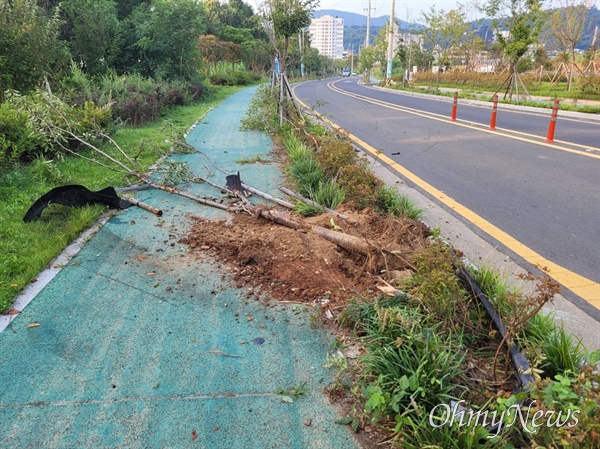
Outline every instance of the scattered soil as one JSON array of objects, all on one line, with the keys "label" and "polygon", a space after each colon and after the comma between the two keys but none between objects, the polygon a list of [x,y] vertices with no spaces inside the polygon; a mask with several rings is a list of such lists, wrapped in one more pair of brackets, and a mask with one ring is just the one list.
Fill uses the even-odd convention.
[{"label": "scattered soil", "polygon": [[[293,216],[296,221],[306,223],[305,231],[297,231],[260,218],[241,213],[223,221],[215,221],[194,217],[195,222],[189,235],[179,241],[188,245],[198,257],[214,257],[227,264],[227,269],[232,272],[239,287],[244,287],[252,294],[268,293],[275,300],[308,303],[315,303],[327,299],[332,306],[345,304],[351,298],[358,294],[368,296],[375,291],[382,278],[390,280],[390,274],[406,273],[411,266],[412,255],[425,247],[430,231],[424,224],[408,219],[393,219],[370,209],[360,211],[351,203],[339,210],[348,216],[349,220],[328,214],[306,219]],[[348,251],[310,231],[310,226],[320,226],[359,237],[370,244],[373,249],[372,254],[364,255]]]}]

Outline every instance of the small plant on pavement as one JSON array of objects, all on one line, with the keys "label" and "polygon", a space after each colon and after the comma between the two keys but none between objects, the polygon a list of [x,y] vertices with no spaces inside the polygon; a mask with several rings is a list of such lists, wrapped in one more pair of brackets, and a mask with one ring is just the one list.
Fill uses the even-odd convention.
[{"label": "small plant on pavement", "polygon": [[284,402],[292,403],[310,391],[310,389],[306,387],[306,381],[296,385],[288,389],[280,387],[277,389],[276,393],[281,396],[281,400]]}]

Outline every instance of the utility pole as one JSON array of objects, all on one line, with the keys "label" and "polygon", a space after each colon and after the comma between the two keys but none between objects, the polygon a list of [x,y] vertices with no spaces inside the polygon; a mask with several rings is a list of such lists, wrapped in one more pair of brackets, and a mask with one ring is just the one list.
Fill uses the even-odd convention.
[{"label": "utility pole", "polygon": [[354,45],[352,42],[351,51],[351,75],[354,72],[353,68],[354,64]]},{"label": "utility pole", "polygon": [[366,33],[365,48],[368,48],[370,44],[370,24],[371,4],[371,0],[368,0],[367,17],[367,28]]},{"label": "utility pole", "polygon": [[395,0],[391,0],[390,22],[389,26],[388,39],[388,50],[387,70],[386,81],[390,82],[392,75],[392,64],[394,45],[394,8]]},{"label": "utility pole", "polygon": [[[406,28],[407,26],[407,37],[409,48],[408,69],[407,80],[410,84],[412,69],[411,63],[412,51],[412,36],[410,30],[410,13],[408,9],[407,8],[406,24],[407,22]],[[403,82],[403,88],[404,86],[404,80]]]},{"label": "utility pole", "polygon": [[299,51],[300,51],[301,63],[301,77],[303,80],[304,76],[304,43],[303,41],[304,29],[298,33]]}]

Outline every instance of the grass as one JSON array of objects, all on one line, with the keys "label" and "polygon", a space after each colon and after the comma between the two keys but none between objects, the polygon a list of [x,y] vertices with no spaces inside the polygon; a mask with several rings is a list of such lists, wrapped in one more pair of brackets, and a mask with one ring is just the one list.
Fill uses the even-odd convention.
[{"label": "grass", "polygon": [[326,182],[321,182],[316,190],[312,193],[311,198],[317,203],[330,209],[334,210],[345,201],[345,193],[335,181],[328,181]]},{"label": "grass", "polygon": [[[524,347],[530,361],[537,363],[537,368],[541,369],[545,377],[552,378],[556,375],[568,372],[574,373],[578,372],[580,366],[588,360],[588,354],[581,341],[576,339],[557,323],[553,315],[539,312],[531,319],[525,332],[519,337],[520,345]],[[506,297],[512,293],[507,278],[498,271],[488,267],[479,267],[475,270],[470,270],[474,280],[503,316],[507,316],[510,312]]]},{"label": "grass", "polygon": [[[8,309],[16,297],[37,275],[55,257],[84,230],[94,223],[105,210],[99,206],[89,206],[81,208],[68,208],[54,204],[44,211],[40,220],[24,224],[22,217],[37,198],[56,186],[68,184],[81,184],[93,190],[111,186],[117,187],[127,185],[123,175],[88,162],[76,156],[67,156],[59,160],[53,161],[39,159],[26,166],[17,166],[3,172],[0,176],[0,312]],[[137,162],[140,167],[148,168],[170,144],[164,141],[170,138],[173,131],[183,132],[210,108],[240,88],[235,87],[215,88],[213,95],[201,103],[170,109],[163,118],[140,128],[121,128],[113,136],[116,142],[131,154],[137,154]]]},{"label": "grass", "polygon": [[564,329],[563,325],[558,325],[552,315],[546,315],[542,313],[538,313],[531,321],[525,333],[525,337],[528,343],[532,345],[542,353],[543,357],[539,365],[539,369],[543,371],[545,377],[553,378],[558,374],[562,375],[566,373],[577,373],[581,365],[585,363],[588,358],[588,354],[581,341],[576,339]]},{"label": "grass", "polygon": [[304,217],[317,216],[325,212],[324,207],[317,206],[310,204],[305,203],[299,200],[295,205],[294,210],[295,212]]},{"label": "grass", "polygon": [[[558,90],[547,90],[542,89],[538,90],[529,90],[530,96],[541,96],[548,97],[548,100],[539,101],[529,100],[524,100],[520,94],[517,102],[516,97],[511,101],[507,99],[503,99],[503,91],[499,92],[499,103],[508,104],[518,104],[522,106],[527,106],[541,108],[551,108],[553,103],[554,98],[565,100],[572,99],[571,103],[563,100],[560,104],[560,109],[578,112],[597,114],[600,113],[600,106],[580,104],[576,100],[592,99],[599,100],[600,96],[596,95],[595,98],[590,98],[586,95],[581,98],[576,98],[582,95],[575,95],[569,92]],[[459,97],[483,101],[491,101],[495,89],[491,91],[485,91],[480,88],[474,88],[464,85],[457,86],[452,84],[444,83],[440,83],[439,88],[456,89],[460,89]],[[453,97],[454,93],[449,91],[436,90],[435,87],[430,87],[430,83],[426,83],[427,88],[415,84],[411,87],[396,86],[395,90],[404,90],[448,97]]]},{"label": "grass", "polygon": [[315,158],[310,155],[306,157],[297,159],[292,161],[289,167],[291,176],[297,183],[298,187],[298,191],[302,196],[310,197],[312,193],[318,189],[320,184],[324,183],[324,176],[321,168]]},{"label": "grass", "polygon": [[247,158],[243,158],[235,160],[236,163],[241,164],[252,164],[257,163],[266,162],[261,156],[260,154],[255,155],[255,156]]},{"label": "grass", "polygon": [[[384,433],[391,445],[410,448],[441,448],[526,447],[531,437],[518,429],[514,431],[503,428],[498,436],[488,439],[489,432],[481,426],[444,426],[436,429],[431,425],[430,412],[441,404],[449,404],[451,399],[463,399],[475,409],[499,411],[505,410],[509,401],[513,404],[520,400],[499,382],[514,381],[514,368],[499,345],[504,343],[480,304],[457,276],[450,247],[441,240],[434,230],[427,246],[411,256],[412,276],[403,280],[398,288],[407,293],[396,297],[375,297],[371,294],[346,306],[337,322],[353,329],[365,352],[356,362],[329,358],[326,365],[339,369],[333,389],[337,395],[351,395],[354,402],[348,416],[335,422],[350,425],[355,432],[363,427],[368,431],[375,429]],[[386,188],[353,153],[353,148],[340,142],[344,137],[306,139],[318,147],[315,151],[304,143],[302,136],[284,128],[275,132],[288,150],[290,174],[314,200],[315,186],[334,181],[357,206],[375,208],[395,216],[420,215],[421,211],[410,211],[414,206],[393,188]],[[506,279],[490,269],[481,268],[475,274],[482,288],[504,312],[503,319],[516,335],[526,327],[530,311],[554,294],[553,285],[541,281],[541,295],[528,296],[508,287]],[[548,343],[560,354],[530,359],[534,367],[544,360],[559,359],[570,350],[578,352],[578,346],[568,339],[566,333],[542,326],[540,332],[544,343],[528,343],[540,347]],[[583,436],[598,428],[593,419],[598,417],[593,406],[600,405],[600,394],[597,399],[582,399],[590,418],[579,432]],[[586,385],[582,393],[597,394],[575,369],[575,379]],[[568,389],[568,398],[584,396],[562,385],[558,396]],[[298,205],[309,214],[321,213],[318,208]],[[532,392],[533,398],[546,400],[548,396]],[[551,428],[551,438],[561,436]],[[534,324],[529,326],[529,334],[533,335]],[[525,344],[529,335],[517,342]],[[548,379],[541,378],[535,388]],[[581,357],[576,356],[573,367]],[[290,391],[281,389],[282,395]]]},{"label": "grass", "polygon": [[420,220],[425,210],[417,208],[415,204],[407,197],[403,195],[400,195],[394,186],[389,187],[381,187],[378,192],[376,203],[378,209],[385,213],[388,213],[396,217],[406,217],[415,220]]}]

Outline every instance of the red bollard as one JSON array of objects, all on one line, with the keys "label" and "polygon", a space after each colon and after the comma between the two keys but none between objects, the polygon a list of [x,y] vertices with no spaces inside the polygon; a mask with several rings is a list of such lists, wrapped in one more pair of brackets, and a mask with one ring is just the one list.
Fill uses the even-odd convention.
[{"label": "red bollard", "polygon": [[458,93],[456,90],[454,93],[454,98],[452,112],[452,116],[451,120],[454,121],[456,121],[457,108],[458,100]]},{"label": "red bollard", "polygon": [[498,95],[493,96],[493,107],[491,117],[489,130],[495,130],[496,128],[497,104],[498,106]]},{"label": "red bollard", "polygon": [[554,141],[554,135],[556,124],[559,105],[559,100],[555,98],[554,102],[549,126],[548,131],[547,137],[545,141],[549,143],[553,143]]}]

